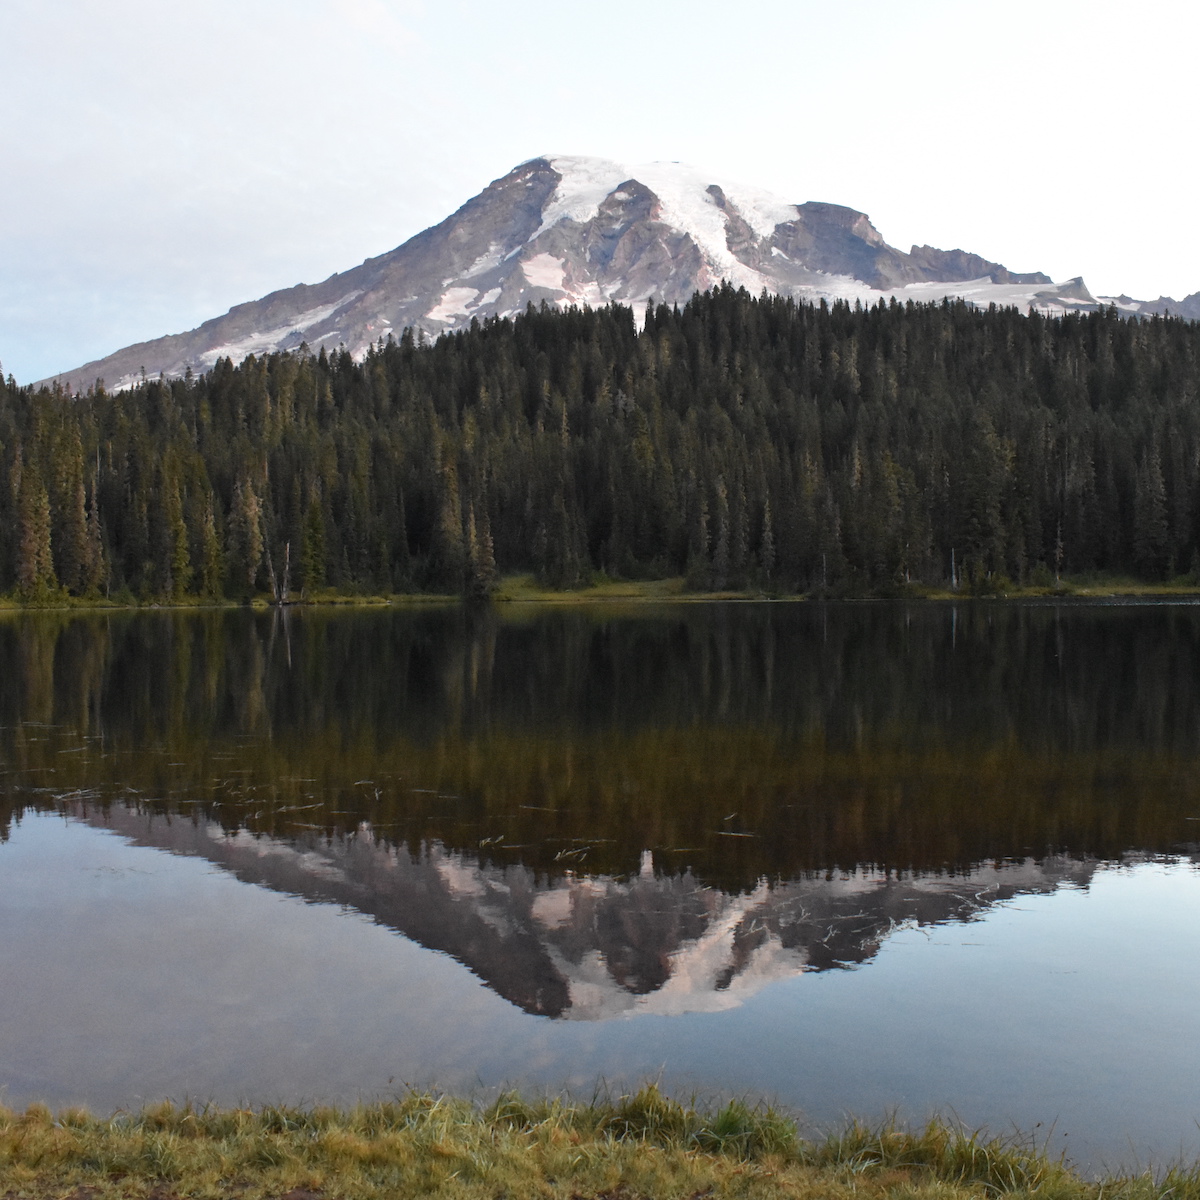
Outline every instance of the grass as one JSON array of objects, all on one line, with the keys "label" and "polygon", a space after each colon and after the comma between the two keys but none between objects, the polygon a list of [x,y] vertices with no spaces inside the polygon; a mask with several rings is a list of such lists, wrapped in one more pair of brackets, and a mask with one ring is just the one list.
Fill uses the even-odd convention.
[{"label": "grass", "polygon": [[[760,590],[690,591],[683,576],[646,580],[614,580],[600,573],[584,586],[559,590],[539,583],[531,573],[503,576],[490,597],[498,604],[670,603],[729,601],[805,600],[807,594],[768,592]],[[1200,585],[1187,575],[1163,582],[1146,582],[1123,576],[1090,575],[1068,577],[1049,585],[1000,583],[996,589],[973,594],[966,586],[955,592],[943,586],[912,583],[875,593],[838,595],[839,598],[966,600],[973,599],[1024,599],[1050,597],[1107,598],[1112,597],[1179,598],[1200,596]],[[139,600],[126,591],[113,598],[74,597],[59,588],[32,600],[12,593],[0,595],[0,610],[55,609],[81,609],[238,608],[247,606],[266,610],[272,604],[265,592],[248,601],[224,598],[216,599],[192,596]],[[305,597],[295,595],[292,603],[310,606],[395,606],[461,603],[461,596],[418,592],[377,594],[322,589]]]},{"label": "grass", "polygon": [[492,601],[500,603],[526,602],[566,604],[597,601],[620,602],[678,602],[741,599],[767,599],[765,595],[756,591],[695,592],[687,590],[683,576],[652,580],[614,580],[600,575],[584,586],[568,589],[554,589],[538,583],[532,574],[505,576],[492,594]]},{"label": "grass", "polygon": [[[506,603],[683,602],[734,600],[802,600],[810,598],[803,594],[766,592],[757,589],[695,592],[687,589],[684,577],[642,581],[617,581],[601,576],[589,584],[559,591],[540,584],[529,574],[504,577],[491,598],[498,603]],[[1200,594],[1200,586],[1185,576],[1166,582],[1147,582],[1121,576],[1081,576],[1067,578],[1047,586],[1002,584],[1002,590],[973,593],[965,587],[957,591],[936,585],[908,584],[877,594],[849,595],[837,598],[954,600],[989,599],[1148,597],[1194,597]]]},{"label": "grass", "polygon": [[[104,611],[178,609],[185,610],[218,609],[232,610],[249,608],[266,612],[275,606],[269,594],[261,593],[247,600],[224,597],[217,598],[189,595],[179,598],[161,597],[138,600],[129,592],[112,598],[72,596],[64,590],[55,590],[32,600],[12,593],[0,594],[0,611],[63,610]],[[461,602],[461,596],[427,592],[377,594],[323,589],[304,598],[296,594],[289,603],[300,606],[335,607],[373,607],[409,605],[415,606],[457,604]]]},{"label": "grass", "polygon": [[1029,1145],[933,1123],[921,1130],[855,1125],[816,1141],[801,1141],[794,1123],[771,1108],[733,1101],[714,1111],[682,1106],[650,1085],[631,1095],[584,1104],[506,1095],[484,1110],[464,1101],[423,1093],[347,1111],[274,1107],[255,1110],[165,1105],[103,1119],[72,1109],[55,1115],[42,1105],[17,1113],[0,1110],[0,1196],[36,1199],[213,1197],[368,1200],[419,1196],[457,1198],[535,1197],[592,1200],[721,1196],[815,1200],[950,1200],[1006,1196],[1077,1200],[1200,1200],[1200,1167],[1090,1181]]}]

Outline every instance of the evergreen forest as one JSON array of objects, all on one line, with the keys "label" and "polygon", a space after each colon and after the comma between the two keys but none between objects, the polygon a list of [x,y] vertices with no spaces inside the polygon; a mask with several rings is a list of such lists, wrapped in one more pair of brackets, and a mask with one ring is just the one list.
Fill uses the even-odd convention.
[{"label": "evergreen forest", "polygon": [[918,585],[983,593],[1069,574],[1104,572],[1153,581],[1200,573],[1200,325],[1179,319],[1125,320],[1112,309],[1055,318],[963,304],[812,305],[721,286],[679,308],[629,308],[529,310],[427,341],[410,333],[377,345],[357,363],[345,350],[218,360],[209,372],[108,393],[101,382],[81,394],[0,383],[0,590],[27,599],[79,596],[143,601],[427,592],[488,595],[500,575],[530,571],[547,587],[574,587],[597,578],[686,578],[689,588],[839,595],[893,594]]}]

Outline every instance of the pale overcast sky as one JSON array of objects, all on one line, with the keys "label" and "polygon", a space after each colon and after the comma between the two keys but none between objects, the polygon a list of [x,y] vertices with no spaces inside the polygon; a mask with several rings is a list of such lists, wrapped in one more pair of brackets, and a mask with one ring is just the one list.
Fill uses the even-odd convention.
[{"label": "pale overcast sky", "polygon": [[0,0],[0,362],[23,383],[69,368],[133,342],[183,330],[276,288],[321,279],[393,247],[443,217],[517,163],[545,152],[603,155],[631,163],[677,159],[777,192],[790,201],[827,200],[865,210],[890,244],[965,248],[1020,270],[1083,277],[1094,292],[1150,298],[1200,291],[1200,237],[1197,232],[1200,5],[1169,0],[858,0],[602,0],[85,0]]}]

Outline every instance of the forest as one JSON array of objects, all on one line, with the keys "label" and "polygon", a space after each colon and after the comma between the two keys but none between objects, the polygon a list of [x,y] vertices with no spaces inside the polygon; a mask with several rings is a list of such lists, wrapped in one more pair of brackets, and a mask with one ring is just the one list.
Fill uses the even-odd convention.
[{"label": "forest", "polygon": [[814,305],[722,286],[679,307],[626,308],[534,309],[428,341],[407,331],[354,361],[346,351],[275,353],[110,393],[100,381],[83,393],[0,383],[0,591],[28,601],[74,595],[130,602],[269,598],[283,603],[337,594],[451,593],[486,597],[502,575],[529,571],[545,586],[570,589],[598,578],[684,578],[691,590],[888,596],[922,584],[985,594],[1083,572],[1200,581],[1200,326],[1181,319],[1126,320],[1111,309],[1052,318],[949,301],[940,304]]}]

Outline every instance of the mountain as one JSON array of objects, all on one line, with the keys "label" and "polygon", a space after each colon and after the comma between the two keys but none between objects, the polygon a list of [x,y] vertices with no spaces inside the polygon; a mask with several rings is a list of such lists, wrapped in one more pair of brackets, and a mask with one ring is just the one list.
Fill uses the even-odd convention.
[{"label": "mountain", "polygon": [[[495,181],[448,218],[387,253],[315,285],[297,285],[235,308],[192,331],[140,343],[47,380],[79,390],[102,378],[111,390],[132,385],[142,374],[174,376],[206,370],[218,360],[299,347],[345,347],[358,358],[375,342],[411,326],[433,337],[480,319],[518,314],[529,304],[681,303],[725,279],[758,295],[763,289],[808,300],[936,300],[955,295],[976,304],[1012,305],[1052,313],[1097,307],[1081,277],[1057,284],[1039,272],[1019,274],[975,254],[915,245],[907,254],[888,245],[863,212],[822,201],[796,204],[678,163],[657,163],[634,167],[591,157],[547,156],[529,160]],[[1147,303],[1119,297],[1116,304],[1129,313],[1170,311],[1200,317],[1200,292],[1179,304],[1167,298]]]},{"label": "mountain", "polygon": [[1154,315],[1169,315],[1192,320],[1200,320],[1200,292],[1196,292],[1179,301],[1162,295],[1155,301],[1139,301],[1123,294],[1116,297],[1103,297],[1104,302],[1110,302],[1120,311],[1133,315],[1149,316]]}]

